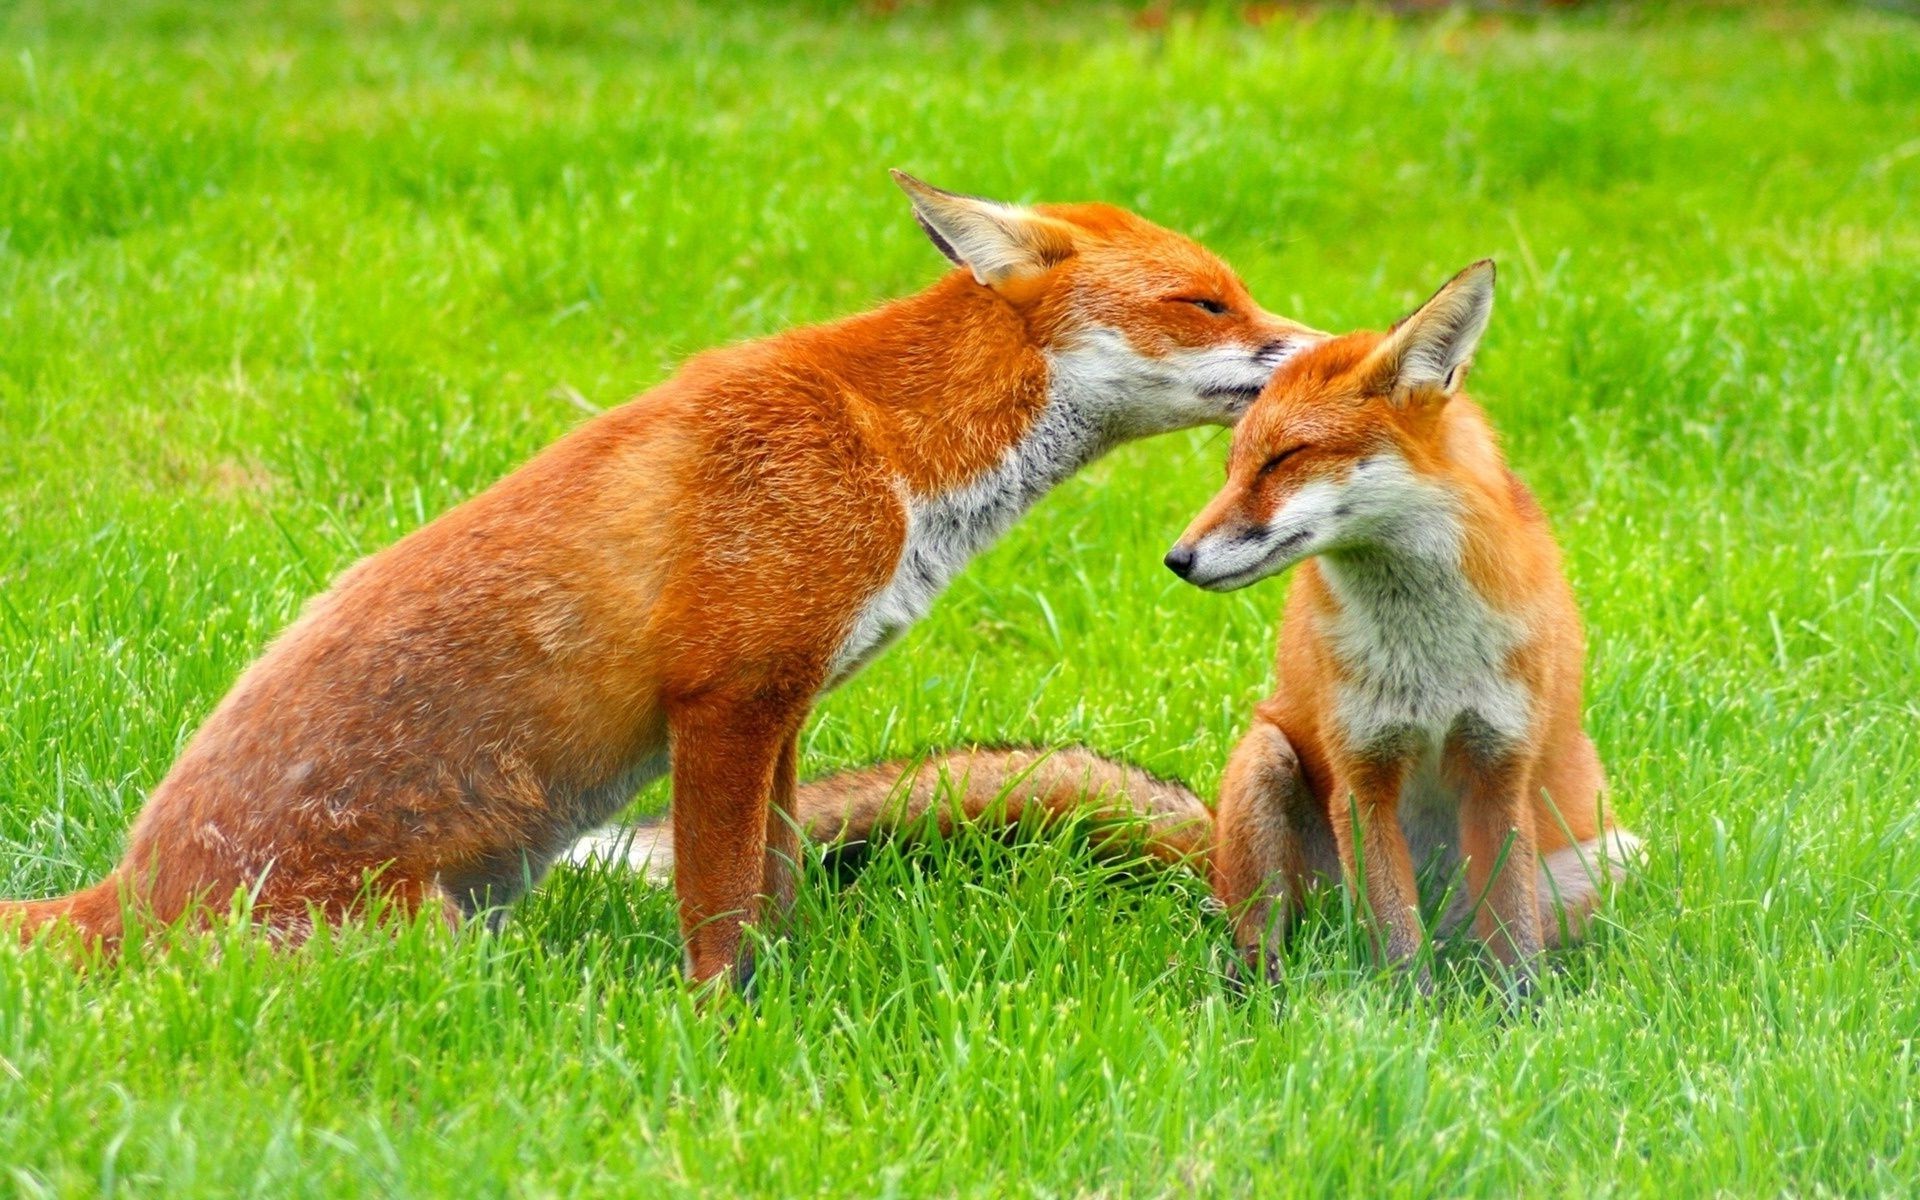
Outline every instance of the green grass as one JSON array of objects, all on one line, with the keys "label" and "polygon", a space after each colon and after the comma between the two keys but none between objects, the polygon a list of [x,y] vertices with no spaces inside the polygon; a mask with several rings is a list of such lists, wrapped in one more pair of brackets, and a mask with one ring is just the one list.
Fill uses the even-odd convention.
[{"label": "green grass", "polygon": [[[99,876],[142,797],[242,666],[334,571],[478,490],[582,417],[569,393],[606,405],[649,386],[692,350],[854,310],[927,283],[939,267],[883,168],[1012,199],[1108,198],[1204,238],[1239,266],[1266,305],[1329,329],[1386,323],[1475,256],[1500,258],[1502,298],[1474,384],[1560,531],[1592,634],[1588,722],[1652,861],[1590,947],[1559,956],[1536,1016],[1515,1021],[1464,980],[1416,1003],[1368,968],[1364,937],[1331,898],[1291,952],[1292,989],[1236,1002],[1221,984],[1227,933],[1193,879],[1102,865],[1071,835],[882,850],[862,873],[808,875],[797,934],[765,963],[758,1005],[698,1012],[680,986],[670,902],[626,880],[560,876],[498,938],[359,933],[283,955],[240,933],[78,975],[48,954],[0,954],[0,1190],[37,1195],[1086,1194],[1860,1194],[1909,1192],[1920,1177],[1920,972],[1920,399],[1920,25],[1872,10],[1588,10],[1530,20],[1447,15],[1411,24],[1337,10],[1245,23],[1238,8],[1141,24],[1120,8],[660,7],[620,17],[556,0],[467,5],[0,2],[0,894],[44,895]],[[1196,432],[1127,449],[1048,499],[887,658],[823,706],[804,743],[809,773],[970,739],[1087,742],[1210,789],[1267,676],[1281,582],[1220,598],[1178,585],[1157,559],[1218,480],[1224,439]]]}]

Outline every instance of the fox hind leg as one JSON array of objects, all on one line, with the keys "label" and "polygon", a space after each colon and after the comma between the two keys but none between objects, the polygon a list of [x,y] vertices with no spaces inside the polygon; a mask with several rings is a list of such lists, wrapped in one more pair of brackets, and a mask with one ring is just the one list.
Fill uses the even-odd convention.
[{"label": "fox hind leg", "polygon": [[461,898],[449,892],[440,881],[384,865],[355,870],[348,867],[299,875],[271,873],[252,889],[251,913],[273,944],[292,948],[307,942],[322,925],[337,927],[371,921],[376,927],[399,925],[428,916],[451,932],[459,929],[469,915]]},{"label": "fox hind leg", "polygon": [[1312,794],[1289,739],[1278,726],[1258,718],[1230,757],[1219,801],[1212,859],[1212,878],[1216,897],[1226,906],[1233,922],[1235,943],[1249,968],[1274,981],[1279,976],[1285,937],[1307,889],[1338,874],[1339,864],[1332,829]]}]

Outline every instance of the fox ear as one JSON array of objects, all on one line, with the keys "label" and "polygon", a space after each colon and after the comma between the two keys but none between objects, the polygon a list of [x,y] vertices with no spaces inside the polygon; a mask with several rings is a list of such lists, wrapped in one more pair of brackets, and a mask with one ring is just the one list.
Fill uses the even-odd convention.
[{"label": "fox ear", "polygon": [[889,173],[911,200],[915,217],[938,249],[957,265],[968,268],[978,282],[989,287],[1041,273],[1074,253],[1071,231],[1066,225],[1022,208],[940,190],[896,169]]},{"label": "fox ear", "polygon": [[1464,379],[1465,370],[1489,322],[1494,297],[1495,267],[1492,259],[1482,259],[1458,273],[1417,310],[1395,325],[1374,353],[1388,390],[1397,396],[1434,389],[1449,395],[1458,391]]}]

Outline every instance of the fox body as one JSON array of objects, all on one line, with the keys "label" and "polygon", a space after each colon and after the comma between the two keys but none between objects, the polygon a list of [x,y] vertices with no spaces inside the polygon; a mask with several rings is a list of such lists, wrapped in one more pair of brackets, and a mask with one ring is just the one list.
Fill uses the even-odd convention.
[{"label": "fox body", "polygon": [[655,390],[582,426],[484,493],[349,569],[245,672],[148,799],[121,865],[103,883],[70,897],[0,907],[26,933],[62,920],[95,942],[120,937],[123,904],[163,921],[248,888],[257,917],[288,939],[354,912],[372,886],[402,909],[433,908],[455,920],[511,902],[579,835],[602,824],[649,780],[671,771],[681,918],[691,976],[704,981],[740,964],[741,927],[790,896],[796,737],[815,697],[855,671],[923,613],[956,572],[1052,486],[1124,440],[1238,417],[1283,359],[1318,335],[1259,309],[1232,271],[1195,244],[1121,210],[1091,204],[1024,209],[948,193],[898,175],[920,223],[957,268],[927,291],[854,318],[700,356]]},{"label": "fox body", "polygon": [[[1216,813],[1187,790],[1084,751],[973,751],[833,776],[801,789],[798,820],[813,838],[852,840],[917,816],[1011,818],[1029,810],[1124,818],[1117,831],[1158,858],[1205,864],[1253,969],[1276,973],[1278,941],[1306,888],[1343,877],[1362,886],[1388,956],[1407,963],[1422,943],[1415,873],[1465,878],[1441,924],[1467,921],[1523,982],[1539,950],[1581,934],[1607,880],[1618,876],[1640,844],[1604,811],[1601,764],[1581,725],[1582,629],[1553,538],[1529,491],[1508,471],[1485,416],[1459,388],[1491,309],[1493,272],[1488,262],[1467,270],[1389,334],[1357,333],[1315,345],[1283,367],[1236,430],[1227,484],[1168,555],[1168,564],[1191,582],[1220,591],[1246,585],[1304,560],[1288,595],[1277,660],[1277,687],[1230,758]],[[636,863],[667,864],[660,827],[642,830],[627,852]],[[582,849],[604,857],[619,847],[605,840]]]}]

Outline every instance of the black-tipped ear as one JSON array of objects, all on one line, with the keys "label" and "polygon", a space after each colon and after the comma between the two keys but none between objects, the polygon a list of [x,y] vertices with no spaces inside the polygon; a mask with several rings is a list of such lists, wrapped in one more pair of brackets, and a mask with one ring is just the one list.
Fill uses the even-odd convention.
[{"label": "black-tipped ear", "polygon": [[1391,374],[1393,392],[1435,389],[1451,395],[1462,385],[1466,369],[1488,325],[1494,297],[1495,263],[1484,258],[1461,271],[1444,285],[1424,305],[1397,324],[1374,353],[1382,371]]},{"label": "black-tipped ear", "polygon": [[901,171],[893,170],[890,175],[910,198],[916,219],[934,244],[950,261],[971,271],[977,281],[990,287],[1040,273],[1073,254],[1072,230],[1064,224],[1022,208],[937,189]]}]

